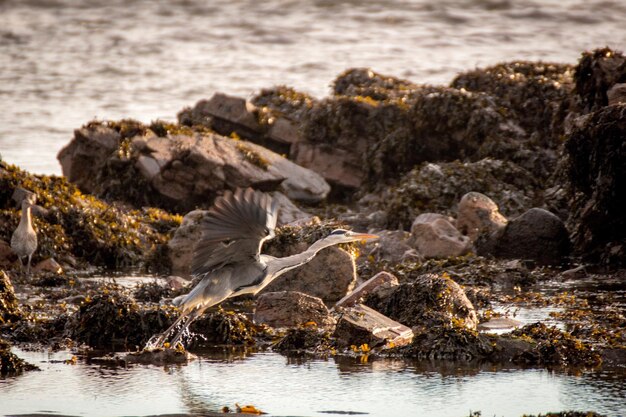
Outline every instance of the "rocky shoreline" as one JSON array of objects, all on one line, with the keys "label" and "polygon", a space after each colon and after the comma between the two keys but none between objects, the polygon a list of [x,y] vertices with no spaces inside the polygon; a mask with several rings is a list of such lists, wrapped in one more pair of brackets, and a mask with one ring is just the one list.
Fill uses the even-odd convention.
[{"label": "rocky shoreline", "polygon": [[[218,94],[178,113],[178,122],[93,121],[76,130],[72,141],[58,154],[64,177],[34,175],[0,161],[0,371],[9,376],[29,368],[10,353],[10,343],[76,349],[90,357],[89,351],[135,351],[174,320],[178,313],[168,300],[189,290],[189,261],[200,222],[214,199],[228,189],[250,187],[271,193],[281,208],[277,237],[265,245],[265,253],[282,257],[297,253],[338,226],[380,234],[379,242],[326,249],[311,263],[274,281],[258,298],[235,299],[195,322],[188,350],[218,345],[242,345],[294,355],[351,355],[369,360],[386,356],[436,360],[510,362],[531,366],[599,366],[626,363],[626,319],[623,308],[626,279],[626,158],[624,142],[626,135],[626,59],[621,53],[605,48],[583,53],[577,65],[536,62],[509,62],[460,74],[447,86],[427,86],[361,69],[350,69],[336,78],[331,95],[321,100],[282,86],[262,91],[250,101]],[[24,274],[9,242],[20,218],[19,205],[31,192],[37,197],[32,212],[39,241],[32,274]],[[89,281],[84,277],[99,271],[142,271],[169,279],[132,288]],[[523,325],[503,312],[520,306],[559,306],[550,319],[559,326],[537,322]],[[545,291],[547,283],[610,282],[618,295],[581,290]],[[500,326],[513,331],[499,335],[489,331]]]}]

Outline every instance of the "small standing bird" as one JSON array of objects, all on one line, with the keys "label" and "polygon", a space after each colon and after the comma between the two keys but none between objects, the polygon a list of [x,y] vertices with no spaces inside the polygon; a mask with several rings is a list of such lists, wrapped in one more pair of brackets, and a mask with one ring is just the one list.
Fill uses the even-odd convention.
[{"label": "small standing bird", "polygon": [[313,243],[307,250],[295,255],[279,258],[261,254],[262,244],[273,237],[277,219],[277,205],[267,194],[249,189],[244,190],[238,189],[233,193],[228,191],[216,200],[203,223],[202,237],[197,244],[192,261],[192,275],[204,277],[191,292],[175,301],[182,311],[181,315],[172,326],[149,342],[147,347],[162,347],[170,333],[186,318],[188,318],[181,330],[171,339],[170,346],[175,346],[191,323],[210,307],[218,304],[228,298],[244,294],[256,294],[279,276],[312,260],[320,250],[338,244],[376,238],[376,235],[357,233],[341,229],[334,230],[328,236]]},{"label": "small standing bird", "polygon": [[31,258],[37,248],[37,235],[32,225],[31,210],[32,203],[26,199],[22,200],[21,220],[11,238],[11,247],[18,256],[23,269],[22,257],[28,257],[27,269],[27,273],[30,273]]}]

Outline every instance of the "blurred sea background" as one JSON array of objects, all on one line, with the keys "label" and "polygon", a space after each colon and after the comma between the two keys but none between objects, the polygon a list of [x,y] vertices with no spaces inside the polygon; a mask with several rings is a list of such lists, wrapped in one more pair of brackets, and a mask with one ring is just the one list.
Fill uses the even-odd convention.
[{"label": "blurred sea background", "polygon": [[142,0],[0,0],[0,152],[2,159],[38,174],[61,174],[56,154],[71,139],[73,130],[91,120],[131,118],[146,122],[158,119],[174,121],[179,110],[219,91],[248,98],[263,88],[284,84],[321,98],[328,94],[329,86],[337,75],[350,67],[370,67],[376,72],[409,79],[417,83],[448,84],[457,73],[506,61],[535,60],[575,64],[582,51],[605,46],[624,51],[626,44],[626,0],[386,0],[382,1],[280,0],[243,0],[221,1],[191,0],[164,1]]}]

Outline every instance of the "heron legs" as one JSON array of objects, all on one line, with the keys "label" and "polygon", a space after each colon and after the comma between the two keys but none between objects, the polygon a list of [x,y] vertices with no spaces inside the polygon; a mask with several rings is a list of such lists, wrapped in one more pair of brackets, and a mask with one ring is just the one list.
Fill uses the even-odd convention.
[{"label": "heron legs", "polygon": [[[165,342],[170,334],[186,319],[186,321],[170,342],[170,346],[174,348],[187,330],[190,324],[200,316],[201,316],[205,309],[196,309],[189,313],[184,313],[168,328],[163,332],[151,338],[146,345],[146,348],[160,348],[164,347]],[[152,340],[156,338],[156,340]]]}]

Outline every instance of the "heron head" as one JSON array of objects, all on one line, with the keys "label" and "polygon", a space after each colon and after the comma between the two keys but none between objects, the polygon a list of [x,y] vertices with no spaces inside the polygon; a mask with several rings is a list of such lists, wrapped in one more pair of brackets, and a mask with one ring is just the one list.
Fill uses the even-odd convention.
[{"label": "heron head", "polygon": [[378,238],[379,236],[372,234],[363,233],[359,233],[344,229],[334,229],[326,239],[336,241],[336,243],[344,243],[374,239]]}]

